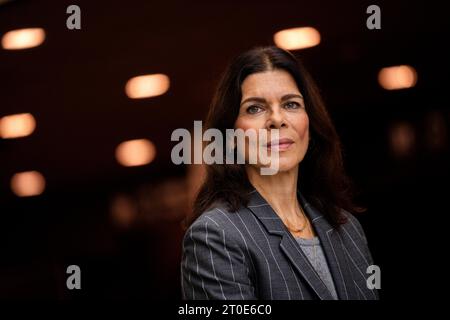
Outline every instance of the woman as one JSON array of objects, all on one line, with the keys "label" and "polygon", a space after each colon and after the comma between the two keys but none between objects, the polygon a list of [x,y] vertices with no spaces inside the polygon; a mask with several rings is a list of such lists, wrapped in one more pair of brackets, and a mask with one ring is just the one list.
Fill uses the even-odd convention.
[{"label": "woman", "polygon": [[181,267],[183,299],[379,299],[376,290],[370,290],[367,285],[367,267],[373,264],[364,233],[360,225],[350,212],[363,211],[352,204],[349,180],[344,173],[339,139],[312,79],[292,54],[277,47],[254,48],[240,55],[231,63],[220,81],[207,118],[207,127],[219,129],[225,135],[225,129],[279,130],[279,139],[269,141],[264,147],[279,153],[278,172],[272,175],[261,175],[262,163],[250,164],[245,153],[246,164],[208,164],[206,179],[198,194],[183,243],[183,255]]}]

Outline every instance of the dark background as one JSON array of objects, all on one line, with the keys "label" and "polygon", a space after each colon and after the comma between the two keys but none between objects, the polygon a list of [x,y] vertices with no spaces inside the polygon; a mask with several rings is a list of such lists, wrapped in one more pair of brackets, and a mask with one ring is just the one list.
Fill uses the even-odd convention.
[{"label": "dark background", "polygon": [[[438,248],[446,233],[440,229],[447,214],[449,167],[448,127],[450,118],[448,91],[449,50],[444,46],[448,39],[449,20],[443,7],[429,1],[237,1],[13,1],[0,4],[0,36],[11,29],[40,26],[46,30],[46,40],[40,47],[17,51],[0,50],[0,116],[30,111],[37,120],[34,134],[25,138],[0,140],[0,298],[88,299],[105,298],[180,299],[179,262],[183,231],[179,223],[188,210],[196,175],[192,168],[173,165],[170,160],[172,130],[179,128],[191,128],[194,120],[203,119],[219,76],[233,56],[255,45],[273,45],[273,34],[281,29],[302,26],[314,26],[322,35],[320,46],[293,52],[302,60],[319,85],[344,146],[346,166],[359,191],[357,201],[369,210],[358,217],[366,231],[375,262],[382,268],[382,299],[434,298],[417,289],[441,281],[445,272],[444,261],[445,251]],[[157,147],[157,156],[150,165],[130,168],[120,166],[114,158],[115,147],[123,140],[148,137]],[[129,77],[147,73],[164,73],[170,76],[171,86],[166,95],[134,101],[125,95],[124,86]],[[383,67],[409,63],[418,73],[418,84],[411,89],[392,91],[383,90],[377,83],[377,72]],[[10,179],[15,172],[36,169],[46,177],[47,188],[41,196],[27,198],[15,197],[10,188]],[[391,145],[393,130],[403,124],[413,131],[413,140],[405,153],[397,154]],[[75,292],[66,289],[66,267],[72,264],[80,265],[82,272],[82,290]],[[366,7],[375,3],[381,7],[381,30],[366,29]],[[81,30],[67,30],[66,7],[76,3],[81,9]],[[114,205],[123,198],[132,209],[126,218],[114,216]]]}]

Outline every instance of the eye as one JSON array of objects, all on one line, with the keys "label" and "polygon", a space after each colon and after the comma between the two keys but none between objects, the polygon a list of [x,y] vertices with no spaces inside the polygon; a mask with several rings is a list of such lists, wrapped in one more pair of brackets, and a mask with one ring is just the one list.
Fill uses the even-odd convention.
[{"label": "eye", "polygon": [[261,111],[263,109],[259,106],[255,105],[252,105],[250,106],[246,109],[247,113],[251,114],[255,114]]},{"label": "eye", "polygon": [[285,105],[286,108],[289,109],[296,109],[301,107],[301,105],[299,103],[292,101],[288,102]]}]

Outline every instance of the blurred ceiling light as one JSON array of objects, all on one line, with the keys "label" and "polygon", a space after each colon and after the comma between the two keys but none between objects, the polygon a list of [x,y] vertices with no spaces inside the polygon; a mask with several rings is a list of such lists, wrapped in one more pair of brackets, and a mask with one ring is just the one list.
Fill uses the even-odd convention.
[{"label": "blurred ceiling light", "polygon": [[0,119],[0,137],[5,139],[10,138],[15,138],[27,136],[31,134],[35,130],[36,122],[33,116],[29,113],[23,113],[21,114],[17,114],[5,116]]},{"label": "blurred ceiling light", "polygon": [[137,139],[135,140],[131,140],[120,143],[116,149],[116,158],[119,163],[124,166],[138,166],[147,164],[151,162],[155,157],[156,153],[156,149],[153,143],[146,139]]},{"label": "blurred ceiling light", "polygon": [[16,173],[11,179],[11,189],[16,195],[20,197],[35,196],[40,194],[44,191],[45,187],[45,180],[41,173],[34,171],[28,171],[26,172]]},{"label": "blurred ceiling light", "polygon": [[123,227],[130,227],[136,219],[138,215],[138,207],[136,202],[131,197],[126,195],[121,194],[115,196],[112,201],[111,206],[111,215],[113,220],[118,226]]},{"label": "blurred ceiling light", "polygon": [[7,50],[14,50],[25,49],[35,47],[41,45],[45,39],[45,33],[44,29],[40,28],[26,28],[24,29],[19,29],[10,31],[4,34],[2,38],[2,47]]},{"label": "blurred ceiling light", "polygon": [[152,97],[164,94],[168,90],[170,85],[170,81],[168,76],[163,74],[153,74],[149,75],[144,75],[131,78],[127,83],[125,87],[125,91],[128,97],[134,99],[145,98]]},{"label": "blurred ceiling light", "polygon": [[411,124],[405,122],[403,123],[398,123],[391,127],[390,132],[390,142],[392,150],[396,156],[406,156],[412,153],[413,148],[415,143],[415,134],[414,129]]},{"label": "blurred ceiling light", "polygon": [[320,33],[315,28],[311,27],[302,27],[298,28],[294,28],[282,30],[274,34],[274,41],[277,46],[284,49],[289,50],[294,50],[307,48],[315,46],[319,44],[321,40]]},{"label": "blurred ceiling light", "polygon": [[378,77],[379,84],[386,90],[393,90],[409,88],[414,87],[417,81],[417,75],[416,71],[413,67],[406,65],[401,65],[399,66],[387,67],[380,70]]}]

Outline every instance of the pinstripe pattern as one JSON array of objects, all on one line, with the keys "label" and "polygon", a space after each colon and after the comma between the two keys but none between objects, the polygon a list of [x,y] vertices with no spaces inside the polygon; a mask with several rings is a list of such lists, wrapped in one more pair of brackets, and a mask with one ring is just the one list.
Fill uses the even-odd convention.
[{"label": "pinstripe pattern", "polygon": [[[326,233],[332,249],[333,255],[336,261],[338,261],[337,254],[336,256],[336,251],[335,251],[333,243],[330,237],[330,232],[334,231],[331,229],[326,232]],[[341,267],[339,264],[339,262],[336,263],[338,263],[338,267],[340,279],[337,281],[341,281],[343,282],[345,281],[343,276]],[[344,288],[345,295],[348,301],[348,293],[345,285]]]},{"label": "pinstripe pattern", "polygon": [[[257,191],[253,190],[250,194],[249,205],[236,212],[231,212],[219,206],[204,213],[191,225],[184,237],[181,268],[182,293],[183,299],[197,299],[238,300],[260,299],[273,300],[334,299],[295,240],[271,207]],[[349,218],[346,224],[334,229],[319,211],[309,204],[299,192],[299,199],[321,242],[338,295],[339,299],[378,299],[378,292],[367,288],[366,279],[366,268],[373,263],[364,233],[358,221],[348,212],[343,211]]]}]

